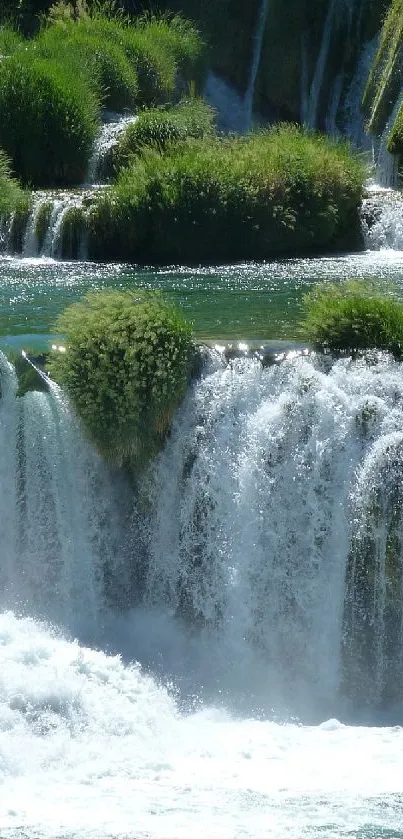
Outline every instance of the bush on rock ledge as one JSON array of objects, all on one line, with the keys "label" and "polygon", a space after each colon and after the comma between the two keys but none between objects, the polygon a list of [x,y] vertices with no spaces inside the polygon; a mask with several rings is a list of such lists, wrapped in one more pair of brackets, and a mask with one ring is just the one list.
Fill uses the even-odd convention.
[{"label": "bush on rock ledge", "polygon": [[190,376],[194,352],[190,328],[179,312],[156,293],[137,291],[102,291],[88,294],[83,300],[68,307],[56,322],[56,331],[67,336],[67,349],[65,353],[53,352],[50,359],[50,372],[57,382],[66,389],[88,434],[103,455],[115,463],[141,466],[159,450],[174,413],[182,399]]},{"label": "bush on rock ledge", "polygon": [[314,288],[304,299],[306,318],[302,325],[304,336],[320,349],[339,350],[376,349],[388,351],[399,357],[403,350],[403,302],[377,290],[370,284],[357,281],[349,281],[340,285],[330,284],[321,284]]},{"label": "bush on rock ledge", "polygon": [[365,174],[364,167],[345,144],[305,132],[294,126],[283,125],[268,131],[257,132],[245,137],[224,139],[212,137],[176,144],[160,154],[154,149],[147,149],[122,171],[116,184],[100,196],[88,216],[90,258],[159,264],[224,262],[248,259],[267,259],[277,255],[309,253],[356,248],[360,241],[359,211]]}]

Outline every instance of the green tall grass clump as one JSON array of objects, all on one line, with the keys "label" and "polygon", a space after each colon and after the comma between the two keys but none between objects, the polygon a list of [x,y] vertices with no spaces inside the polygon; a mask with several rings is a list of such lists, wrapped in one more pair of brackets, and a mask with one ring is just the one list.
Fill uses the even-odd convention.
[{"label": "green tall grass clump", "polygon": [[377,290],[372,284],[356,281],[349,281],[340,285],[330,284],[322,284],[314,288],[304,299],[305,319],[302,325],[304,336],[318,348],[332,350],[350,350],[378,349],[388,351],[400,357],[403,349],[403,302]]},{"label": "green tall grass clump", "polygon": [[174,145],[163,156],[153,149],[144,151],[133,164],[121,173],[116,185],[101,195],[89,218],[91,254],[96,258],[160,263],[233,261],[243,259],[263,259],[280,254],[311,252],[356,247],[358,239],[360,204],[365,174],[362,164],[344,144],[306,133],[293,126],[280,126],[268,132],[263,131],[244,138],[221,139],[217,137]]},{"label": "green tall grass clump", "polygon": [[162,152],[168,149],[172,144],[183,142],[190,138],[202,138],[211,136],[214,132],[214,111],[202,98],[183,99],[177,106],[155,108],[141,112],[136,122],[129,125],[116,146],[111,149],[110,159],[106,164],[115,173],[128,164],[133,155],[138,154],[146,146],[151,146]]},{"label": "green tall grass clump", "polygon": [[16,180],[12,179],[10,165],[4,152],[0,148],[0,217],[9,215],[18,208],[27,203],[27,199]]},{"label": "green tall grass clump", "polygon": [[53,352],[50,362],[51,375],[66,389],[88,434],[105,457],[119,464],[128,463],[141,466],[158,451],[174,414],[184,394],[190,375],[193,352],[190,328],[177,310],[165,302],[159,294],[137,290],[133,291],[105,291],[88,294],[81,302],[71,305],[59,318],[55,326],[56,331],[67,335],[67,352]]},{"label": "green tall grass clump", "polygon": [[56,61],[36,59],[28,52],[2,60],[0,71],[0,144],[10,157],[13,169],[23,182],[32,186],[65,185],[80,183],[84,177],[97,127],[98,103],[95,97],[79,75],[74,75]]},{"label": "green tall grass clump", "polygon": [[9,24],[4,24],[0,26],[0,55],[2,57],[11,55],[20,47],[23,42],[21,35]]},{"label": "green tall grass clump", "polygon": [[122,111],[126,108],[131,110],[135,109],[138,97],[138,84],[136,71],[119,44],[106,39],[87,23],[76,23],[72,20],[60,25],[55,25],[45,28],[33,45],[34,51],[47,59],[54,59],[68,67],[73,76],[81,75],[92,88],[103,106],[112,110]]}]

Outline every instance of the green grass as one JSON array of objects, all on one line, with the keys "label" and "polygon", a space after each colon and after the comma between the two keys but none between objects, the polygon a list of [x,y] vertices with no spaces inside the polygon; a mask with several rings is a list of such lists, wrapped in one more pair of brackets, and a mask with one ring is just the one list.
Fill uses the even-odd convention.
[{"label": "green grass", "polygon": [[34,45],[35,52],[47,59],[57,60],[65,65],[74,76],[78,74],[91,86],[99,101],[106,108],[120,112],[125,109],[134,110],[138,99],[138,84],[136,71],[118,44],[107,40],[84,25],[72,21],[59,26],[55,25],[42,30]]},{"label": "green grass", "polygon": [[301,326],[304,337],[320,349],[352,351],[370,349],[386,350],[400,357],[403,349],[403,303],[393,297],[381,292],[371,285],[357,281],[349,281],[340,285],[330,284],[322,284],[313,289],[304,299],[305,319]]},{"label": "green grass", "polygon": [[179,77],[180,84],[187,90],[187,86],[192,82],[195,86],[196,91],[201,94],[207,71],[207,52],[206,45],[197,29],[190,21],[184,19],[181,15],[156,17],[158,16],[148,15],[136,22],[136,28],[140,30],[145,38],[151,42],[158,45],[161,50],[172,56],[176,66],[176,72]]},{"label": "green grass", "polygon": [[12,178],[9,162],[4,152],[0,148],[0,216],[5,216],[9,215],[28,200],[27,199],[16,180]]},{"label": "green grass", "polygon": [[115,186],[102,194],[90,214],[90,248],[92,257],[154,263],[196,263],[269,258],[274,255],[306,253],[354,247],[357,243],[359,223],[358,211],[361,199],[365,171],[359,159],[353,156],[347,146],[320,136],[314,136],[291,126],[280,126],[268,132],[262,131],[245,138],[192,140],[172,147],[163,156],[154,150],[145,150],[136,162],[122,172]]},{"label": "green grass", "polygon": [[11,55],[20,47],[23,42],[21,35],[9,24],[4,24],[0,26],[0,56],[6,56]]},{"label": "green grass", "polygon": [[98,105],[96,98],[78,74],[74,75],[56,61],[34,58],[29,51],[2,60],[0,76],[0,144],[9,155],[14,171],[24,183],[32,186],[65,185],[81,183],[85,174],[97,127]]},{"label": "green grass", "polygon": [[66,389],[89,436],[106,458],[119,464],[128,463],[141,467],[158,451],[169,427],[174,413],[182,399],[190,376],[194,352],[190,327],[175,308],[166,303],[159,294],[137,290],[133,291],[105,291],[88,294],[83,300],[68,307],[55,323],[55,331],[67,335],[67,349],[65,353],[53,352],[50,357],[50,373]]},{"label": "green grass", "polygon": [[151,146],[162,152],[168,149],[172,144],[186,141],[190,138],[202,138],[211,136],[214,132],[214,110],[202,99],[195,98],[181,101],[178,105],[168,108],[162,107],[143,111],[136,122],[130,125],[119,140],[118,144],[111,150],[110,160],[106,162],[106,167],[115,174],[122,168],[127,166],[133,155],[138,154],[146,146]]}]

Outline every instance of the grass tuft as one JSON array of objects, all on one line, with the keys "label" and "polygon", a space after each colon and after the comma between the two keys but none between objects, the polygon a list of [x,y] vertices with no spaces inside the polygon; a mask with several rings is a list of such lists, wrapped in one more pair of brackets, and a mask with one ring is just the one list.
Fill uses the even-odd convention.
[{"label": "grass tuft", "polygon": [[400,358],[403,347],[403,303],[396,299],[376,289],[373,285],[358,281],[349,281],[340,285],[330,284],[322,284],[314,288],[304,299],[305,319],[301,325],[305,338],[321,349],[349,351],[371,349],[387,350]]}]

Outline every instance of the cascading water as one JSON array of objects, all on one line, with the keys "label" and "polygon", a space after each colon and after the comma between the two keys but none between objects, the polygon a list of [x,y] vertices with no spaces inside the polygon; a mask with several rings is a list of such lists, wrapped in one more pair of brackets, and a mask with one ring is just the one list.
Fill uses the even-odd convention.
[{"label": "cascading water", "polygon": [[94,144],[93,152],[88,166],[87,185],[93,185],[97,184],[100,178],[104,182],[104,175],[105,161],[113,148],[118,143],[119,139],[129,125],[137,121],[137,115],[129,115],[125,116],[108,112],[104,114],[104,121]]},{"label": "cascading water", "polygon": [[[113,839],[135,832],[138,839],[185,839],[202,817],[206,836],[284,837],[345,836],[347,831],[374,838],[403,828],[400,799],[403,745],[401,729],[349,728],[333,719],[319,726],[278,724],[269,717],[294,713],[313,719],[343,711],[344,695],[361,704],[355,681],[366,672],[351,669],[353,648],[362,659],[362,599],[351,599],[363,522],[372,534],[373,494],[381,484],[384,500],[397,482],[384,480],[392,445],[394,477],[400,480],[403,390],[402,366],[388,358],[332,362],[302,355],[265,369],[256,359],[239,359],[228,365],[213,351],[181,407],[166,446],[138,490],[130,527],[127,521],[128,501],[133,497],[125,478],[111,474],[82,438],[73,416],[58,389],[17,398],[14,372],[1,355],[0,442],[1,450],[0,521],[3,556],[1,571],[2,606],[15,611],[0,613],[0,831],[3,838]],[[377,656],[376,685],[382,682],[389,621],[386,596],[390,570],[400,575],[401,555],[397,542],[392,564],[374,567],[376,599],[371,601],[380,641],[371,654]],[[75,634],[141,662],[144,668],[62,638],[61,632]],[[394,676],[401,688],[400,657],[396,658]],[[394,619],[402,621],[402,607],[394,600]],[[37,620],[39,616],[60,626],[58,632]],[[370,699],[375,709],[381,696],[373,690]],[[381,541],[376,532],[376,555],[381,558]]]},{"label": "cascading water", "polygon": [[394,251],[403,251],[403,197],[400,191],[388,189],[380,189],[373,184],[363,202],[361,213],[363,234],[366,247],[375,250],[390,249]]}]

